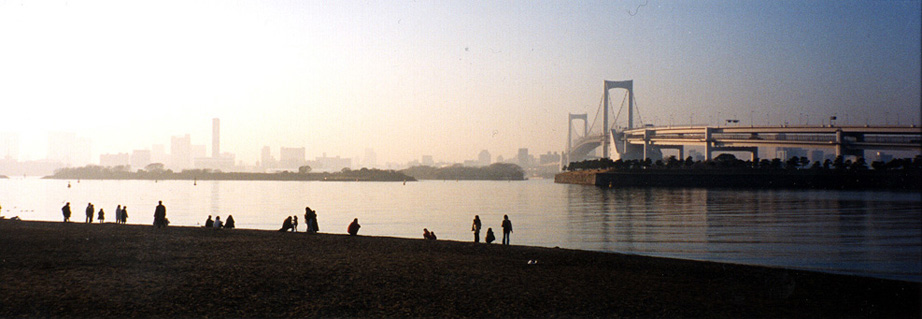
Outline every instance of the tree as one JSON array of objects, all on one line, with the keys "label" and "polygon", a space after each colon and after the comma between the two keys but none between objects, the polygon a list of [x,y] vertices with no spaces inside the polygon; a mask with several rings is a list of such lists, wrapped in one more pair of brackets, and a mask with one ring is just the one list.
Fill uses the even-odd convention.
[{"label": "tree", "polygon": [[310,173],[312,169],[311,167],[307,165],[303,165],[298,168],[299,173],[301,174],[305,174]]},{"label": "tree", "polygon": [[162,163],[152,163],[145,166],[145,171],[152,172],[160,172],[164,171],[165,167],[166,166]]}]

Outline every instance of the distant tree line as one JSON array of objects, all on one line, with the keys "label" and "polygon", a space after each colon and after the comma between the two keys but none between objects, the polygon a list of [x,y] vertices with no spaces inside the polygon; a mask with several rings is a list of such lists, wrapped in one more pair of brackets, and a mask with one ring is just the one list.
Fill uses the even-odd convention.
[{"label": "distant tree line", "polygon": [[457,164],[451,166],[438,168],[429,166],[417,166],[399,171],[405,174],[423,180],[524,180],[524,171],[519,165],[508,163],[495,163],[488,166],[480,167],[470,167]]},{"label": "distant tree line", "polygon": [[160,163],[153,163],[135,172],[131,172],[129,167],[125,166],[106,167],[95,165],[89,165],[81,167],[57,169],[54,174],[44,178],[59,179],[129,179],[152,180],[270,180],[293,181],[415,181],[415,178],[393,170],[384,170],[363,168],[359,170],[353,170],[346,168],[339,172],[310,173],[310,166],[301,166],[298,172],[292,172],[286,171],[274,173],[223,172],[209,169],[194,169],[177,172],[168,169],[164,169],[164,165]]},{"label": "distant tree line", "polygon": [[[778,170],[790,170],[806,169],[821,170],[856,171],[869,169],[868,164],[864,158],[859,157],[853,161],[839,156],[832,160],[810,162],[806,157],[792,157],[786,161],[777,158],[772,160],[764,159],[757,161],[741,160],[730,154],[722,154],[709,161],[694,161],[691,156],[679,161],[674,155],[666,159],[654,161],[648,158],[644,160],[613,160],[606,158],[573,162],[563,168],[564,171],[598,170],[632,170],[655,169],[726,169],[730,168],[739,169]],[[870,163],[870,168],[877,171],[898,170],[922,170],[922,155],[914,158],[894,159],[886,162],[876,161]]]}]

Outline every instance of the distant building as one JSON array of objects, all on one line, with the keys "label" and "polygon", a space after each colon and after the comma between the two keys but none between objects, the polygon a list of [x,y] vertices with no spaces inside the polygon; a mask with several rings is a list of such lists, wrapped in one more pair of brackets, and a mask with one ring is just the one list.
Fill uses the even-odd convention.
[{"label": "distant building", "polygon": [[130,157],[128,153],[120,153],[116,154],[100,154],[100,166],[107,167],[130,166]]},{"label": "distant building", "polygon": [[287,169],[295,169],[306,164],[305,155],[305,147],[296,148],[280,147],[280,157],[279,164],[280,168]]},{"label": "distant building", "polygon": [[192,145],[191,150],[191,155],[193,159],[195,158],[206,157],[206,146],[204,145]]},{"label": "distant building", "polygon": [[189,134],[184,135],[186,136],[175,136],[171,138],[170,155],[171,160],[169,164],[171,168],[178,171],[184,169],[192,167],[192,153],[191,138]]},{"label": "distant building", "polygon": [[14,133],[2,132],[4,133],[0,133],[0,160],[9,160],[18,161],[19,152],[20,138],[18,134]]},{"label": "distant building", "polygon": [[810,152],[809,160],[810,158],[811,162],[816,162],[818,162],[816,161],[823,162],[824,160],[824,152],[821,150],[814,150]]},{"label": "distant building", "polygon": [[66,166],[83,166],[90,163],[91,153],[89,140],[84,138],[78,138],[76,133],[62,132],[49,133],[48,140],[48,149],[47,158],[53,162],[57,161],[62,163]]},{"label": "distant building", "polygon": [[884,153],[885,152],[876,152],[875,157],[874,155],[873,161],[889,162],[889,161],[893,160],[893,155]]},{"label": "distant building", "polygon": [[313,171],[332,172],[340,171],[345,168],[352,169],[352,163],[350,158],[340,158],[339,156],[333,157],[327,157],[325,152],[322,157],[318,157],[313,161],[307,164],[311,167]]},{"label": "distant building", "polygon": [[196,157],[194,161],[194,167],[197,169],[203,169],[218,170],[226,172],[234,170],[235,155],[231,153],[224,153],[217,157]]},{"label": "distant building", "polygon": [[549,150],[547,153],[539,156],[539,164],[542,165],[552,164],[556,164],[560,163],[561,159],[561,155],[560,154],[556,152],[552,153]]},{"label": "distant building", "polygon": [[776,148],[775,158],[783,160],[787,160],[793,157],[807,157],[807,150],[800,148]]},{"label": "distant building", "polygon": [[377,165],[377,156],[374,150],[370,148],[366,148],[365,151],[365,156],[363,166],[369,168],[375,168]]},{"label": "distant building", "polygon": [[264,170],[277,168],[278,164],[277,160],[272,156],[270,146],[264,146],[261,151],[260,163],[260,167]]},{"label": "distant building", "polygon": [[130,163],[131,167],[135,170],[140,169],[144,169],[147,165],[151,164],[152,152],[149,150],[134,150],[130,157]]},{"label": "distant building", "polygon": [[217,118],[213,118],[212,145],[212,153],[211,158],[221,158],[220,147],[220,120]]},{"label": "distant building", "polygon": [[520,166],[524,168],[526,167],[533,166],[535,161],[533,156],[530,155],[528,148],[519,148],[516,157],[516,163]]},{"label": "distant building", "polygon": [[492,160],[491,155],[487,150],[482,150],[478,155],[478,160],[477,160],[480,166],[487,166],[491,164],[492,164]]}]

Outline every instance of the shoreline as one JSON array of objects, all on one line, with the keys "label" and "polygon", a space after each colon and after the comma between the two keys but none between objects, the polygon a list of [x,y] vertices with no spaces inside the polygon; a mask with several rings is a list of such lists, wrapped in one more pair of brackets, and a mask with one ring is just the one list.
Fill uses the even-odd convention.
[{"label": "shoreline", "polygon": [[18,221],[2,220],[0,230],[0,317],[20,316],[141,317],[157,316],[284,317],[300,316],[325,317],[543,317],[558,316],[651,317],[920,317],[920,283],[786,269],[541,247],[486,245],[464,242],[327,234],[285,233],[250,229],[215,230],[184,226],[155,230],[152,226]]}]

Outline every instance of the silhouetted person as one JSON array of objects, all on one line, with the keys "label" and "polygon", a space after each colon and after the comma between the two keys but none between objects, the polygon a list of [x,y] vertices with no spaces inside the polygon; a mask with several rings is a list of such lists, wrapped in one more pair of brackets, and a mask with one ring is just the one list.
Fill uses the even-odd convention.
[{"label": "silhouetted person", "polygon": [[101,208],[98,213],[98,217],[99,223],[103,223],[105,218],[105,214],[103,209]]},{"label": "silhouetted person", "polygon": [[475,243],[479,243],[479,234],[482,226],[481,221],[479,218],[479,215],[475,215],[472,226],[472,230],[474,234],[474,241]]},{"label": "silhouetted person", "polygon": [[127,211],[127,206],[123,206],[122,209],[121,219],[121,223],[123,224],[127,223],[128,216]]},{"label": "silhouetted person", "polygon": [[508,215],[504,215],[504,219],[502,223],[503,236],[502,243],[504,245],[509,245],[510,243],[511,236],[510,235],[513,231],[511,222],[508,218]]},{"label": "silhouetted person", "polygon": [[298,218],[297,216],[293,216],[293,220],[292,225],[293,225],[292,232],[297,232],[298,222]]},{"label": "silhouetted person", "polygon": [[71,216],[71,211],[70,204],[68,201],[62,208],[62,214],[64,218],[64,222],[69,222],[69,220]]},{"label": "silhouetted person", "polygon": [[434,231],[430,231],[430,239],[433,240],[437,240],[437,237]]},{"label": "silhouetted person", "polygon": [[225,222],[224,227],[226,229],[234,229],[235,227],[235,222],[232,216],[233,215],[228,215],[228,216]]},{"label": "silhouetted person", "polygon": [[291,230],[293,227],[292,221],[292,217],[290,216],[288,216],[284,221],[282,226],[283,227],[279,229],[279,232],[283,232]]},{"label": "silhouetted person", "polygon": [[93,205],[90,203],[88,203],[88,205],[86,209],[86,223],[92,223],[93,217],[95,211]]},{"label": "silhouetted person", "polygon": [[223,228],[223,223],[220,218],[220,216],[216,216],[214,221],[214,225],[213,225],[215,229],[219,229]]},{"label": "silhouetted person", "polygon": [[431,238],[431,233],[427,230],[429,229],[424,228],[423,236],[425,240],[430,240]]},{"label": "silhouetted person", "polygon": [[312,234],[318,232],[319,228],[317,221],[317,217],[316,212],[308,207],[305,207],[305,223],[307,228],[307,232]]},{"label": "silhouetted person", "polygon": [[493,234],[492,228],[488,228],[485,237],[485,241],[487,244],[491,244],[495,239],[494,232]]},{"label": "silhouetted person", "polygon": [[154,220],[154,226],[157,228],[165,228],[168,224],[166,216],[166,209],[162,202],[163,201],[158,201],[158,205],[155,209]]},{"label": "silhouetted person", "polygon": [[204,228],[211,228],[214,226],[214,222],[211,215],[210,214],[205,222]]},{"label": "silhouetted person", "polygon": [[357,218],[355,218],[353,222],[348,226],[347,231],[351,236],[356,236],[358,231],[361,226],[358,222]]},{"label": "silhouetted person", "polygon": [[122,212],[121,205],[118,205],[115,211],[115,223],[117,224],[121,223],[122,216]]}]

